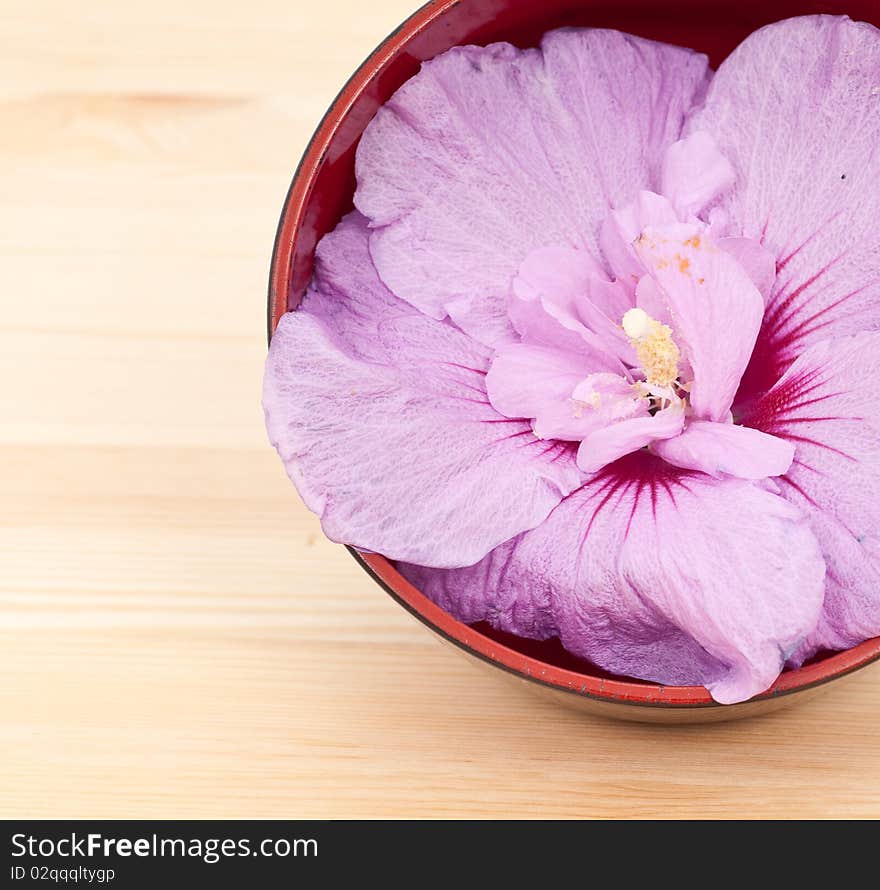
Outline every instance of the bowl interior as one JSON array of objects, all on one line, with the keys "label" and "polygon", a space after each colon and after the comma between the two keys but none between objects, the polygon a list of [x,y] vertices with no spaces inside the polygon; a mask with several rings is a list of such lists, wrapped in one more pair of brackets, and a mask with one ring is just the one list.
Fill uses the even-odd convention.
[{"label": "bowl interior", "polygon": [[[270,336],[282,314],[297,306],[311,277],[315,245],[353,205],[355,152],[361,134],[377,110],[403,82],[417,72],[420,63],[458,44],[485,44],[505,39],[521,47],[536,46],[545,30],[563,26],[609,27],[657,40],[691,47],[707,54],[714,69],[753,29],[790,16],[820,13],[845,14],[880,26],[880,4],[875,0],[753,0],[665,0],[544,0],[539,4],[531,0],[435,0],[421,8],[374,51],[343,88],[320,125],[301,162],[284,205],[273,256],[270,279],[268,324]],[[407,583],[383,557],[371,555],[360,561],[403,605],[440,633],[477,655],[549,684],[607,698],[672,705],[713,705],[712,699],[702,687],[666,688],[634,679],[616,677],[566,652],[556,640],[544,642],[524,640],[482,624],[470,628],[453,620]],[[879,638],[846,652],[822,655],[800,671],[784,673],[770,693],[795,691],[850,671],[880,656]]]}]

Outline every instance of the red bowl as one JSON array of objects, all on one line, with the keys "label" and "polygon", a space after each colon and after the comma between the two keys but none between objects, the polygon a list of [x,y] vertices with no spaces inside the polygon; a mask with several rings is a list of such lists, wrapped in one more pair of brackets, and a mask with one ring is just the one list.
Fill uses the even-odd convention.
[{"label": "red bowl", "polygon": [[[878,0],[717,0],[712,4],[696,0],[550,0],[433,0],[413,14],[369,56],[345,85],[319,125],[299,165],[285,201],[274,246],[269,285],[268,327],[270,337],[283,313],[297,306],[311,276],[315,245],[353,205],[355,151],[360,136],[378,108],[427,60],[455,45],[506,40],[522,47],[535,46],[545,30],[566,25],[609,27],[662,41],[688,46],[708,54],[714,68],[752,31],[768,23],[792,16],[822,12],[844,14],[880,25]],[[406,581],[384,556],[351,552],[372,577],[403,606],[436,633],[476,659],[505,669],[508,673],[561,696],[563,700],[592,711],[626,719],[663,722],[702,722],[735,718],[773,709],[803,698],[824,685],[880,658],[880,637],[843,652],[825,654],[796,671],[785,671],[770,690],[745,704],[722,706],[713,701],[705,687],[670,687],[614,676],[565,652],[557,641],[535,642],[500,633],[485,625],[468,626],[452,618]]]}]

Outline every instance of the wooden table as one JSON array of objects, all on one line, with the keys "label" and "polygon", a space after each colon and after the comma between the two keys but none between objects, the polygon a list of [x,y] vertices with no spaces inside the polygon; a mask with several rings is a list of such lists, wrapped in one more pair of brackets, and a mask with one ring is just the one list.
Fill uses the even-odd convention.
[{"label": "wooden table", "polygon": [[94,1],[35,0],[6,7],[0,22],[0,300],[0,488],[4,504],[0,521],[0,815],[10,817],[880,816],[880,669],[868,669],[800,708],[747,723],[675,729],[587,720],[474,667],[434,639],[375,586],[342,548],[328,543],[296,496],[264,434],[260,404],[267,269],[280,203],[307,138],[344,79],[375,44],[409,12],[417,0],[357,0],[216,2],[206,0]]}]

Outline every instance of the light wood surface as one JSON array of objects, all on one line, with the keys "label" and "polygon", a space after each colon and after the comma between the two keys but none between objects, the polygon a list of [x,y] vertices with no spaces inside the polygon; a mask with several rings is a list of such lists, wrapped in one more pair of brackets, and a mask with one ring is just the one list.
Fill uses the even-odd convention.
[{"label": "light wood surface", "polygon": [[0,477],[0,816],[14,817],[880,816],[880,669],[868,669],[801,707],[751,722],[689,728],[638,726],[584,718],[475,667],[438,642],[380,591],[302,507],[265,438],[259,401],[268,261],[281,200],[306,140],[342,82],[375,44],[413,9],[416,0],[254,0],[34,1],[6,5],[0,20]]}]

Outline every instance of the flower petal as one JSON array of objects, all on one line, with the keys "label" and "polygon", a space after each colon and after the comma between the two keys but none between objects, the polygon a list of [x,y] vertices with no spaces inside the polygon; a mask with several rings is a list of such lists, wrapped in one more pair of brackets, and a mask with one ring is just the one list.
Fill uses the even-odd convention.
[{"label": "flower petal", "polygon": [[588,292],[591,280],[595,278],[605,278],[604,271],[595,259],[586,251],[560,246],[547,246],[532,251],[524,260],[513,283],[514,291],[523,300],[539,299],[550,302],[574,316],[577,314],[576,305]]},{"label": "flower petal", "polygon": [[570,331],[576,331],[592,350],[604,355],[594,369],[616,370],[620,360],[635,364],[635,353],[620,325],[620,319],[632,305],[632,292],[618,283],[613,283],[606,278],[604,271],[587,251],[555,246],[533,250],[522,264],[513,282],[513,296],[509,305],[509,313],[514,326],[521,335],[528,339],[537,314],[551,316],[564,331],[550,332],[548,342],[563,342],[583,350],[583,343],[573,343]]},{"label": "flower petal", "polygon": [[880,377],[880,333],[874,332],[826,341],[809,347],[771,391],[751,406],[742,421],[796,444],[796,457],[789,471],[780,480],[783,494],[809,514],[814,531],[823,549],[828,568],[827,588],[823,619],[818,630],[799,654],[800,661],[822,648],[842,649],[880,634],[880,422],[877,410],[877,381]]},{"label": "flower petal", "polygon": [[[631,200],[639,188],[651,188],[659,177],[658,164],[665,147],[678,138],[685,113],[704,92],[708,74],[705,56],[611,31],[568,29],[546,33],[540,49],[519,50],[508,44],[457,47],[428,62],[379,110],[362,137],[358,150],[356,206],[370,218],[374,232],[370,246],[379,274],[393,292],[437,319],[448,314],[464,329],[493,346],[500,332],[486,318],[504,319],[510,281],[525,258],[533,249],[553,243],[591,251],[598,259],[598,228],[608,209]],[[484,316],[475,320],[472,310],[483,307]]]},{"label": "flower petal", "polygon": [[316,247],[314,275],[310,290],[325,296],[310,299],[308,310],[330,330],[346,352],[359,359],[386,363],[387,349],[382,340],[376,336],[377,319],[389,319],[419,315],[418,310],[396,297],[377,281],[376,273],[369,254],[367,220],[355,211],[344,217],[333,231],[323,237]]},{"label": "flower petal", "polygon": [[624,456],[656,441],[679,435],[683,428],[685,416],[681,406],[673,405],[657,412],[654,416],[649,414],[646,399],[633,400],[633,412],[635,416],[601,427],[584,438],[579,447],[577,457],[578,465],[584,473],[593,473]]},{"label": "flower petal", "polygon": [[772,685],[790,651],[814,628],[821,608],[824,567],[819,550],[800,510],[757,485],[739,480],[718,481],[671,467],[642,452],[609,467],[560,504],[541,526],[504,545],[478,565],[448,572],[422,570],[413,576],[424,592],[455,615],[484,618],[501,628],[524,636],[548,637],[555,628],[567,650],[613,672],[672,685],[706,684],[717,701],[728,703],[747,699]]},{"label": "flower petal", "polygon": [[600,231],[600,241],[603,254],[616,278],[633,288],[645,271],[634,247],[635,243],[645,229],[650,227],[657,228],[677,224],[679,219],[670,201],[665,196],[642,189],[633,201],[613,211],[603,220]]},{"label": "flower petal", "polygon": [[790,468],[795,452],[794,444],[785,440],[754,429],[738,425],[697,420],[690,422],[682,433],[676,437],[655,442],[651,450],[673,466],[700,471],[717,478],[732,477],[757,480],[784,474]]},{"label": "flower petal", "polygon": [[635,393],[631,381],[616,374],[596,373],[588,376],[579,382],[569,393],[567,398],[548,406],[534,417],[533,430],[540,438],[555,438],[573,441],[581,441],[610,425],[615,425],[629,418],[647,415],[649,402]]},{"label": "flower petal", "polygon": [[806,346],[826,338],[880,327],[880,150],[880,30],[844,17],[810,16],[779,22],[753,34],[722,64],[714,77],[704,107],[694,113],[687,129],[710,131],[737,173],[736,187],[720,204],[728,214],[730,234],[757,239],[775,256],[779,271],[769,301],[761,336],[743,388],[752,395],[768,390]]},{"label": "flower petal", "polygon": [[671,202],[679,216],[683,219],[696,215],[717,197],[730,189],[735,179],[735,173],[730,163],[719,150],[716,141],[707,132],[697,131],[668,147],[663,161],[661,183],[661,191]]},{"label": "flower petal", "polygon": [[691,406],[697,418],[715,421],[726,420],[757,337],[763,312],[763,299],[746,272],[731,255],[719,249],[698,226],[686,224],[647,230],[637,244],[637,251],[651,277],[659,287],[683,355],[693,372],[693,384],[690,395]]},{"label": "flower petal", "polygon": [[766,304],[769,299],[776,276],[776,262],[774,256],[755,239],[732,237],[726,237],[718,239],[718,246],[733,257],[743,268],[764,299]]},{"label": "flower petal", "polygon": [[577,383],[593,371],[588,355],[537,345],[522,343],[502,348],[493,358],[491,367],[486,377],[486,387],[490,403],[500,413],[509,418],[538,418],[552,403],[566,404],[570,410],[572,393]]},{"label": "flower petal", "polygon": [[[319,516],[330,539],[426,565],[452,566],[473,564],[502,541],[541,522],[555,505],[581,481],[571,446],[537,440],[527,422],[504,419],[488,405],[484,378],[489,352],[447,323],[430,320],[391,296],[377,278],[366,270],[366,223],[354,215],[340,224],[341,234],[324,243],[319,259],[336,264],[335,290],[315,283],[298,310],[284,315],[271,341],[264,384],[264,404],[268,432],[306,504]],[[350,293],[342,269],[352,262],[350,279],[358,288]],[[334,244],[348,247],[345,255],[335,255]],[[360,232],[361,253],[353,247]]]},{"label": "flower petal", "polygon": [[[518,538],[496,548],[476,565],[460,569],[439,569],[398,562],[397,568],[409,581],[442,608],[464,623],[488,621],[498,629],[531,639],[543,640],[559,635],[550,595],[551,585],[547,583],[535,584],[533,578],[518,578],[517,566],[511,559]],[[508,576],[510,568],[514,573]]]}]

